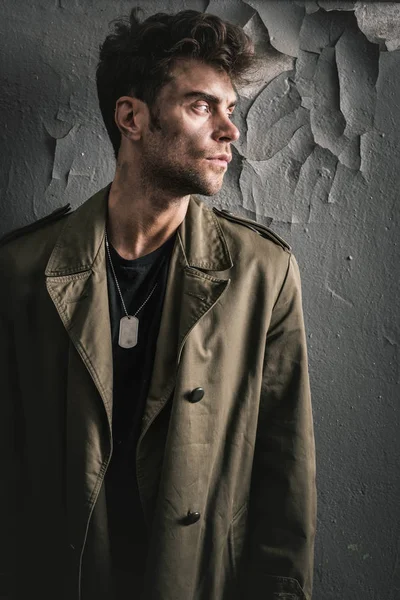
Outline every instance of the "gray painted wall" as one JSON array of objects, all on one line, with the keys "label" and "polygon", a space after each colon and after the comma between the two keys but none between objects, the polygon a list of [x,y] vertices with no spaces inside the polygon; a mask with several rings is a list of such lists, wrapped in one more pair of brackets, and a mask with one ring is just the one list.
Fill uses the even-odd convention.
[{"label": "gray painted wall", "polygon": [[[316,549],[315,596],[317,600],[400,600],[400,595],[399,352],[399,213],[397,197],[400,184],[400,2],[367,2],[235,0],[151,1],[140,2],[146,16],[159,10],[173,11],[188,8],[211,11],[240,24],[253,35],[263,56],[258,83],[242,89],[237,121],[242,130],[224,189],[213,203],[269,224],[292,244],[302,270],[318,456],[319,524]],[[0,148],[1,162],[0,179],[1,211],[0,234],[30,222],[69,202],[75,207],[112,178],[114,162],[97,107],[94,78],[98,49],[112,19],[129,12],[132,2],[104,0],[2,0],[0,7]]]}]

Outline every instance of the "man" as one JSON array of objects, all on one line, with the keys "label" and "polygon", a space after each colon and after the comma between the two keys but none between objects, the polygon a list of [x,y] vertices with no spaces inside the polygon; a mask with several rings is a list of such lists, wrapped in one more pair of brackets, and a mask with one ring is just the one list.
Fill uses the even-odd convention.
[{"label": "man", "polygon": [[242,30],[213,16],[188,10],[175,15],[157,14],[140,24],[133,10],[129,22],[119,21],[102,46],[97,74],[99,103],[118,160],[114,181],[72,213],[64,209],[4,239],[1,251],[2,484],[2,543],[5,578],[1,592],[7,600],[49,599],[235,600],[311,599],[315,516],[314,445],[298,267],[288,246],[264,226],[209,208],[192,194],[214,195],[220,188],[239,132],[231,120],[236,102],[235,85],[242,80],[253,61],[251,43]]}]

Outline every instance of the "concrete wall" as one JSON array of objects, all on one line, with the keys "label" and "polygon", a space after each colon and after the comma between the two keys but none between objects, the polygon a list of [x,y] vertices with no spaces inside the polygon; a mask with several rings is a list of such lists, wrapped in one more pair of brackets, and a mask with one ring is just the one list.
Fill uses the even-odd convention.
[{"label": "concrete wall", "polygon": [[[400,2],[367,2],[235,0],[142,1],[145,16],[160,10],[172,11],[187,8],[210,11],[242,25],[256,39],[258,51],[264,54],[258,83],[244,88],[236,120],[242,131],[224,189],[213,202],[268,224],[292,244],[302,270],[318,456],[319,524],[316,552],[315,600],[400,600],[399,348],[399,318],[400,278],[398,189],[400,185]],[[109,20],[129,12],[132,2],[104,0],[2,0],[0,7],[1,233],[31,222],[69,201],[75,207],[112,178],[114,162],[97,107],[94,78],[99,43],[105,38]]]}]

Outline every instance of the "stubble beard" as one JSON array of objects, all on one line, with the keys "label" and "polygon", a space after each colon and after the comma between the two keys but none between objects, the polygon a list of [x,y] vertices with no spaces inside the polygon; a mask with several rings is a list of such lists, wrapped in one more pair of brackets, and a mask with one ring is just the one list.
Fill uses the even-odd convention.
[{"label": "stubble beard", "polygon": [[[195,162],[206,158],[204,152],[182,148],[174,135],[163,131],[161,127],[153,123],[152,133],[159,133],[159,139],[149,147],[143,158],[143,177],[151,187],[159,189],[160,191],[179,198],[192,194],[198,194],[206,196],[211,196],[217,193],[222,186],[223,177],[208,178],[198,170],[181,164],[174,159],[174,155],[181,156],[186,152]],[[172,151],[168,153],[168,147],[173,147]]]},{"label": "stubble beard", "polygon": [[145,175],[152,187],[156,187],[172,196],[181,197],[193,194],[199,194],[207,196],[211,196],[217,193],[221,187],[222,183],[217,183],[217,180],[211,181],[196,170],[192,168],[184,167],[173,162],[173,161],[161,164],[155,160],[153,164],[148,162],[145,168]]}]

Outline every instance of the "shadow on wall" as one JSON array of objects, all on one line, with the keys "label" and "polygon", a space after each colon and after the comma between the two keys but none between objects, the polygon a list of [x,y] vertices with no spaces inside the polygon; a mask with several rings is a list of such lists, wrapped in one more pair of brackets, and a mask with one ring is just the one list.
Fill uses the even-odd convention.
[{"label": "shadow on wall", "polygon": [[111,179],[114,166],[112,151],[98,108],[94,80],[99,41],[105,34],[109,21],[116,16],[111,9],[101,22],[102,11],[96,16],[100,24],[82,7],[76,6],[69,9],[57,7],[55,3],[42,3],[48,7],[28,5],[23,9],[6,5],[0,28],[4,48],[0,56],[0,69],[2,88],[0,111],[2,126],[0,145],[2,164],[0,175],[2,214],[0,234],[38,219],[67,202],[76,207],[89,195]]}]

